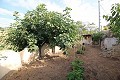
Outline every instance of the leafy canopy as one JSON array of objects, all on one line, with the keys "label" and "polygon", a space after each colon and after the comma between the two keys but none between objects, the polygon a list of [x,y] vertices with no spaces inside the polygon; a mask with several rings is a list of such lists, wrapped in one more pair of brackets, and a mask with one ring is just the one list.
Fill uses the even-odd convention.
[{"label": "leafy canopy", "polygon": [[101,32],[96,32],[98,33],[94,33],[92,36],[92,40],[95,42],[99,42],[99,40],[102,40],[103,33]]},{"label": "leafy canopy", "polygon": [[45,4],[41,4],[37,6],[36,9],[32,10],[33,11],[28,11],[25,15],[23,19],[20,19],[18,16],[19,13],[17,12],[16,11],[14,15],[16,18],[15,17],[16,22],[12,24],[13,29],[9,32],[9,36],[8,41],[9,43],[10,41],[11,45],[14,45],[14,50],[18,50],[19,51],[23,49],[24,49],[27,45],[30,50],[33,50],[36,46],[41,47],[46,43],[50,44],[52,47],[56,46],[56,45],[61,47],[63,49],[67,47],[71,46],[71,45],[77,38],[78,32],[78,28],[75,24],[75,23],[71,18],[69,14],[71,9],[67,7],[66,8],[63,12],[63,14],[61,13],[56,12],[52,11],[48,11],[45,6]]},{"label": "leafy canopy", "polygon": [[113,33],[118,37],[120,38],[120,4],[119,3],[117,4],[113,4],[112,8],[111,9],[111,15],[107,16],[109,15],[104,15],[103,17],[108,21],[109,21],[110,28]]}]

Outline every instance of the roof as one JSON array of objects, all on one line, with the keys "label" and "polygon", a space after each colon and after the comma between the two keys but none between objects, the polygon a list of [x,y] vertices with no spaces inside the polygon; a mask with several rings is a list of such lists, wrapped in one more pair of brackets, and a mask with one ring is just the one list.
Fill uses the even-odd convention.
[{"label": "roof", "polygon": [[83,37],[88,36],[93,36],[90,34],[86,34],[82,35]]}]

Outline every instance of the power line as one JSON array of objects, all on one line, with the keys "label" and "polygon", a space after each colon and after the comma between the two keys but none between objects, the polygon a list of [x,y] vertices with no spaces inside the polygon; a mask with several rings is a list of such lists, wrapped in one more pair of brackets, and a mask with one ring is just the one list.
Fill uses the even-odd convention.
[{"label": "power line", "polygon": [[106,10],[101,6],[103,5],[100,5],[100,6],[105,13],[107,14]]}]

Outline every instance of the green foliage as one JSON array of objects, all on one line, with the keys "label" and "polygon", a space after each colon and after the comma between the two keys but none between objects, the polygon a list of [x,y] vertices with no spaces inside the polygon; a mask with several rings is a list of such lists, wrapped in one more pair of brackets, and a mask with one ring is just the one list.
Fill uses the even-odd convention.
[{"label": "green foliage", "polygon": [[100,39],[101,41],[103,34],[104,33],[98,32],[96,34],[95,32],[92,36],[92,40],[95,42],[99,42]]},{"label": "green foliage", "polygon": [[104,26],[103,29],[104,30],[109,30],[109,27],[108,26]]},{"label": "green foliage", "polygon": [[111,9],[111,15],[107,16],[109,15],[105,15],[103,16],[108,22],[109,20],[110,29],[114,34],[115,35],[118,37],[119,37],[120,40],[120,27],[119,29],[120,25],[120,4],[119,3],[117,4],[113,4],[112,8]]},{"label": "green foliage", "polygon": [[74,71],[75,70],[83,69],[82,64],[83,66],[83,62],[77,59],[71,63],[71,65]]},{"label": "green foliage", "polygon": [[81,70],[75,70],[69,73],[67,77],[67,80],[84,80],[83,77],[83,70],[79,69]]},{"label": "green foliage", "polygon": [[78,38],[78,28],[73,20],[71,19],[70,14],[69,15],[71,9],[67,7],[63,12],[64,13],[53,12],[55,11],[49,11],[47,10],[45,5],[43,4],[41,4],[37,6],[36,9],[32,10],[33,11],[28,11],[25,15],[23,19],[18,18],[19,14],[20,13],[16,12],[14,14],[16,22],[12,24],[12,28],[13,28],[9,33],[9,38],[7,39],[8,43],[12,43],[10,44],[14,46],[12,48],[19,51],[23,49],[27,46],[29,49],[30,50],[34,50],[34,46],[35,47],[41,48],[45,43],[50,44],[51,47],[58,46],[62,47],[61,48],[61,49],[65,49],[66,47],[70,47],[74,41],[75,42]]},{"label": "green foliage", "polygon": [[4,49],[3,41],[3,37],[5,36],[3,36],[4,32],[4,29],[0,27],[0,50]]},{"label": "green foliage", "polygon": [[76,53],[79,54],[84,54],[85,47],[83,45],[82,47],[78,49]]},{"label": "green foliage", "polygon": [[3,50],[4,49],[4,45],[0,45],[0,50]]},{"label": "green foliage", "polygon": [[83,62],[77,59],[76,60],[71,63],[71,64],[73,71],[69,72],[69,74],[67,76],[67,80],[83,80],[83,78],[84,68],[82,67],[83,63]]},{"label": "green foliage", "polygon": [[26,46],[27,44],[26,35],[24,35],[24,31],[20,29],[12,28],[10,28],[8,32],[8,36],[9,35],[6,42],[11,45],[10,46],[9,48],[15,50],[15,51],[19,51],[23,50]]},{"label": "green foliage", "polygon": [[85,25],[82,25],[84,24],[80,21],[77,21],[76,24],[77,27],[78,25],[79,29],[79,34],[81,34],[81,35],[86,33],[87,31],[87,27],[86,29]]},{"label": "green foliage", "polygon": [[8,38],[7,33],[8,35],[9,28],[0,28],[0,50],[7,49],[9,48],[7,47],[11,46],[6,43],[6,39]]},{"label": "green foliage", "polygon": [[98,30],[95,25],[94,23],[88,23],[84,25],[83,28],[83,32],[82,30],[83,34],[92,34],[98,31]]}]

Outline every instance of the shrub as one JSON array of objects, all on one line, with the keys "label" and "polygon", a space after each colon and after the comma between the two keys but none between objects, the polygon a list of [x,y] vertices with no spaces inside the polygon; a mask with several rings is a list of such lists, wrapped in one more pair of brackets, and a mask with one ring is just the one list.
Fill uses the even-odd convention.
[{"label": "shrub", "polygon": [[100,40],[102,40],[103,33],[101,32],[97,32],[99,33],[95,33],[92,35],[92,39],[94,43],[95,42],[99,43]]},{"label": "shrub", "polygon": [[79,54],[84,54],[85,48],[83,45],[82,48],[79,48],[76,53]]},{"label": "shrub", "polygon": [[77,59],[75,61],[71,62],[71,65],[73,70],[77,70],[82,69],[82,66],[83,62]]},{"label": "shrub", "polygon": [[68,74],[68,76],[67,80],[83,80],[83,70],[74,70]]},{"label": "shrub", "polygon": [[74,69],[70,72],[69,73],[67,76],[67,80],[83,80],[83,78],[84,68],[82,66],[83,62],[77,59],[71,63],[72,69]]}]

